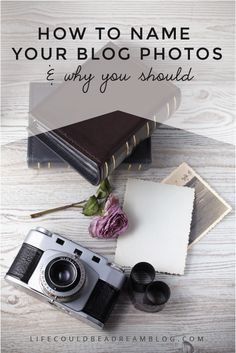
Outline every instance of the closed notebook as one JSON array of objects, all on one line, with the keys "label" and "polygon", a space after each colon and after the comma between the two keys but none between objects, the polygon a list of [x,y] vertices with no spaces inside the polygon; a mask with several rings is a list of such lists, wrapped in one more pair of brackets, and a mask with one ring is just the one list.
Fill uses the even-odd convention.
[{"label": "closed notebook", "polygon": [[[56,153],[91,183],[97,185],[104,179],[108,177],[115,168],[118,167],[123,160],[130,155],[138,143],[149,136],[153,123],[148,120],[138,117],[125,114],[119,111],[118,111],[74,124],[54,130],[42,132],[34,136]],[[33,132],[40,131],[41,128],[36,121],[31,124],[30,128]]]},{"label": "closed notebook", "polygon": [[[70,166],[63,159],[46,145],[39,140],[36,136],[28,136],[27,153],[27,163],[30,168],[51,168],[63,166]],[[151,137],[146,139],[140,143],[129,157],[128,156],[118,168],[131,171],[138,170],[136,171],[144,170],[148,169],[151,164],[152,160]]]},{"label": "closed notebook", "polygon": [[[62,166],[68,166],[68,164],[57,154],[50,148],[42,142],[40,140],[37,136],[29,136],[27,146],[27,163],[30,168],[50,168]],[[132,170],[143,170],[148,168],[152,161],[151,144],[151,137],[141,142],[134,150],[134,152],[124,160],[120,167],[123,169]],[[29,89],[29,109],[31,110],[42,100],[54,90],[58,88],[59,83],[54,84],[51,88],[47,83],[43,82],[31,82]]]},{"label": "closed notebook", "polygon": [[[116,86],[116,96],[109,95],[112,99],[107,99],[101,94],[80,94],[77,83],[64,82],[56,90],[30,111],[32,122],[30,129],[37,138],[55,152],[91,183],[96,185],[109,176],[133,151],[139,143],[149,137],[157,125],[155,120],[150,120],[151,115],[164,113],[168,116],[175,111],[180,103],[180,91],[173,83],[168,82],[147,86],[146,94],[142,95],[144,84],[139,82],[136,92],[126,96],[123,89]],[[99,65],[95,63],[95,68],[102,72],[114,69],[109,62],[102,63],[100,60]],[[114,99],[121,103],[121,96],[125,105],[121,106],[128,109],[124,111],[118,109],[112,110]],[[97,114],[100,110],[96,102],[101,96],[105,104],[104,111],[110,111],[104,114]],[[140,70],[140,66],[128,61],[125,65],[126,72],[130,72],[135,67],[136,71]],[[94,63],[89,60],[82,66],[89,72],[94,68]],[[127,113],[134,105],[136,114]],[[87,117],[81,121],[76,120],[79,116]],[[123,104],[117,103],[116,108]]]}]

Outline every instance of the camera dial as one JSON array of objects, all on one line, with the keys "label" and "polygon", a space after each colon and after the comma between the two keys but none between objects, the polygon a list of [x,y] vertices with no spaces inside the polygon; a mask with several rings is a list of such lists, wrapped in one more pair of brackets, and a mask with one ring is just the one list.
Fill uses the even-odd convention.
[{"label": "camera dial", "polygon": [[78,293],[83,286],[85,281],[86,276],[84,267],[82,263],[79,259],[68,254],[62,254],[58,255],[58,254],[50,258],[48,262],[42,267],[41,272],[40,279],[43,290],[49,295],[60,301],[67,301],[71,300],[74,296],[78,295]]}]

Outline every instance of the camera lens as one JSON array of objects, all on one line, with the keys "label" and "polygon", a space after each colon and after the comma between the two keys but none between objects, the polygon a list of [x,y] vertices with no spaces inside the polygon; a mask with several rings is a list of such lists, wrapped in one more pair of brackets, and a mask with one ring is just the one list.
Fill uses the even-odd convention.
[{"label": "camera lens", "polygon": [[77,259],[70,256],[51,257],[51,261],[43,266],[41,272],[41,282],[42,286],[46,293],[57,298],[58,299],[66,301],[77,294],[83,286],[85,281],[86,276],[84,267],[81,261]]},{"label": "camera lens", "polygon": [[57,286],[62,287],[66,287],[72,284],[80,274],[77,272],[81,272],[77,269],[76,269],[75,265],[65,260],[59,260],[55,262],[54,262],[49,269],[49,277],[53,283]]}]

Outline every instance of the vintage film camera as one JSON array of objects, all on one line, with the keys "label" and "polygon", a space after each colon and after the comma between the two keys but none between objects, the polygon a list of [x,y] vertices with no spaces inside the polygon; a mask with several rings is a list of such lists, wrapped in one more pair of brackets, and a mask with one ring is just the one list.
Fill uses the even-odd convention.
[{"label": "vintage film camera", "polygon": [[122,269],[114,264],[109,263],[107,259],[57,234],[51,232],[43,228],[37,228],[30,231],[10,268],[5,277],[5,279],[13,284],[25,289],[30,293],[40,299],[47,302],[79,319],[81,319],[98,328],[103,328],[104,325],[116,302],[120,291],[125,281],[125,275]]}]

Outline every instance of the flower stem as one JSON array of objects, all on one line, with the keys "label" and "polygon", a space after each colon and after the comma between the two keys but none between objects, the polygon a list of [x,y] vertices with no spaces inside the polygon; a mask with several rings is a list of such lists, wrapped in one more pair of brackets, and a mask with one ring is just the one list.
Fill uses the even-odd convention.
[{"label": "flower stem", "polygon": [[86,202],[86,200],[84,200],[79,202],[78,202],[62,206],[46,210],[31,214],[30,216],[31,218],[35,218],[40,217],[47,214],[59,211],[64,210],[71,207],[75,207],[82,208],[83,206],[82,204]]}]

